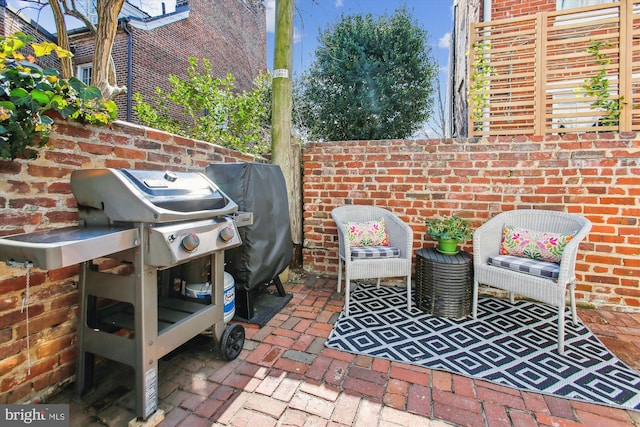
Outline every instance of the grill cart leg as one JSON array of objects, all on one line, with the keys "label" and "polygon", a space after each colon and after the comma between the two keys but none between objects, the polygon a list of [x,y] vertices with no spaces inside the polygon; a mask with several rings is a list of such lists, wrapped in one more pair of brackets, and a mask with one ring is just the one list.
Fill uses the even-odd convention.
[{"label": "grill cart leg", "polygon": [[134,310],[135,318],[135,347],[137,351],[135,361],[136,391],[136,415],[140,418],[146,419],[156,411],[158,403],[158,357],[156,349],[158,333],[158,321],[157,268],[145,265],[143,252],[141,248],[135,249],[134,263],[137,274],[142,274],[141,286],[136,286]]},{"label": "grill cart leg", "polygon": [[91,315],[95,321],[96,306],[95,297],[91,297],[86,294],[86,286],[84,285],[86,280],[86,270],[90,267],[89,262],[84,262],[80,264],[79,282],[79,312],[80,312],[78,333],[79,337],[79,347],[76,365],[76,370],[75,391],[78,396],[81,396],[88,392],[93,386],[93,378],[95,358],[93,353],[84,351],[85,347],[85,325],[90,323],[89,315]]}]

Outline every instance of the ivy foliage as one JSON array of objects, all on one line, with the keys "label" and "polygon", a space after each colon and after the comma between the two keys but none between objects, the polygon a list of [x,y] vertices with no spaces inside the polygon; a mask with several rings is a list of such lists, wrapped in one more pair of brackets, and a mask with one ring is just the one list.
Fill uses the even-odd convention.
[{"label": "ivy foliage", "polygon": [[[244,152],[259,155],[267,153],[270,149],[269,139],[271,114],[271,78],[262,72],[255,80],[253,90],[236,93],[233,75],[228,74],[224,77],[218,78],[213,75],[210,62],[206,59],[202,59],[202,71],[199,70],[197,58],[189,58],[188,78],[184,80],[174,75],[169,76],[171,91],[167,93],[157,86],[152,106],[138,93],[134,95],[136,116],[147,126],[184,136],[209,142]],[[173,106],[177,106],[181,109],[184,119],[178,120],[172,117],[171,112]]]},{"label": "ivy foliage", "polygon": [[404,138],[411,136],[432,114],[435,78],[439,69],[432,57],[427,33],[405,9],[399,9],[391,16],[385,15],[377,19],[372,14],[347,16],[342,15],[338,22],[320,33],[314,62],[295,84],[294,94],[294,123],[309,138],[320,140],[350,140]]},{"label": "ivy foliage", "polygon": [[488,53],[491,49],[491,44],[487,42],[475,42],[473,45],[473,62],[470,88],[469,93],[468,103],[471,110],[471,118],[473,121],[474,130],[479,131],[483,128],[482,120],[485,114],[485,109],[489,107],[490,99],[490,77],[497,75],[495,68],[491,65],[490,58]]},{"label": "ivy foliage", "polygon": [[580,87],[584,92],[584,96],[589,97],[594,99],[591,105],[592,109],[606,112],[599,122],[599,125],[606,126],[619,126],[621,111],[624,106],[624,95],[617,98],[611,98],[611,90],[618,90],[611,87],[607,74],[607,68],[612,61],[601,50],[612,45],[601,41],[590,40],[591,44],[585,51],[593,57],[596,64],[601,67],[594,76],[586,78],[584,84]]},{"label": "ivy foliage", "polygon": [[[33,158],[37,156],[37,150],[29,150],[30,147],[42,147],[46,144],[54,122],[49,113],[56,112],[62,117],[96,125],[105,125],[117,117],[117,107],[114,102],[103,98],[100,89],[94,86],[88,86],[76,78],[61,79],[57,70],[51,68],[43,69],[35,64],[36,58],[55,53],[59,57],[70,57],[71,53],[50,42],[34,43],[35,37],[19,32],[6,37],[0,37],[0,157],[6,159],[21,157]],[[33,49],[33,55],[24,55],[21,51],[29,46]]]}]

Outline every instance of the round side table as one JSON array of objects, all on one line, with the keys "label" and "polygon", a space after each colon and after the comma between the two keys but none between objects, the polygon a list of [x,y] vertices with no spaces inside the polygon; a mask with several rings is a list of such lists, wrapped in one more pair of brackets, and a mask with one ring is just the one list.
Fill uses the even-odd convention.
[{"label": "round side table", "polygon": [[463,251],[455,255],[443,255],[434,248],[426,248],[417,251],[416,264],[416,272],[415,295],[417,307],[425,312],[435,316],[455,318],[467,317],[470,313],[472,296],[472,284],[473,268],[471,255]]}]

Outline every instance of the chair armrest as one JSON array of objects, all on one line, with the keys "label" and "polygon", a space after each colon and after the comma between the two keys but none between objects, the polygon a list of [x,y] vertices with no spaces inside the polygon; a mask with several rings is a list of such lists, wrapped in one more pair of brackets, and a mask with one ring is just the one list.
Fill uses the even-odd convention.
[{"label": "chair armrest", "polygon": [[580,243],[584,240],[591,230],[592,224],[588,221],[566,245],[562,253],[560,264],[560,271],[558,279],[558,283],[565,284],[575,280],[575,269],[577,254]]},{"label": "chair armrest", "polygon": [[413,231],[410,226],[394,215],[386,215],[384,216],[386,230],[389,237],[389,242],[390,246],[398,247],[400,250],[400,257],[405,258],[411,258],[413,246]]},{"label": "chair armrest", "polygon": [[350,257],[346,257],[345,254],[350,254],[351,250],[350,249],[350,242],[348,238],[346,238],[346,233],[342,224],[342,221],[338,218],[332,215],[335,223],[336,223],[337,232],[339,241],[339,257],[346,261],[350,261]]},{"label": "chair armrest", "polygon": [[486,264],[490,256],[498,255],[501,242],[504,223],[504,219],[498,216],[492,218],[478,228],[473,233],[473,252],[474,264],[477,265]]}]

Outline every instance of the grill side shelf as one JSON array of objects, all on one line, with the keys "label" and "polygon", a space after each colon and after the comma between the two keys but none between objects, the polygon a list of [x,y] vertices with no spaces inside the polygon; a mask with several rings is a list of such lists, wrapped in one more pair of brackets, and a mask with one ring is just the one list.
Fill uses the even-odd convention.
[{"label": "grill side shelf", "polygon": [[59,229],[20,234],[0,238],[0,261],[31,262],[36,267],[47,270],[57,269],[77,264],[132,248],[140,245],[140,237],[138,228],[98,227],[85,228],[79,227],[68,227]]}]

